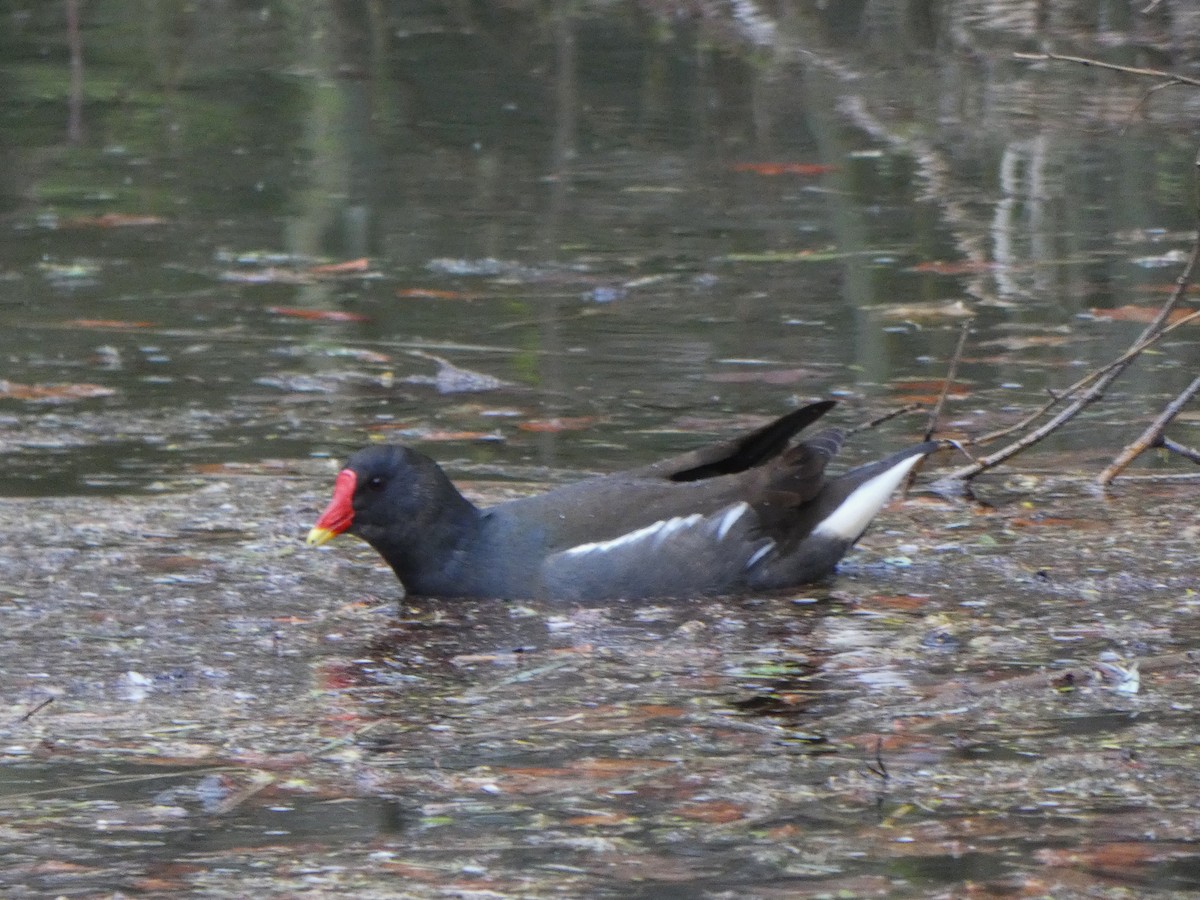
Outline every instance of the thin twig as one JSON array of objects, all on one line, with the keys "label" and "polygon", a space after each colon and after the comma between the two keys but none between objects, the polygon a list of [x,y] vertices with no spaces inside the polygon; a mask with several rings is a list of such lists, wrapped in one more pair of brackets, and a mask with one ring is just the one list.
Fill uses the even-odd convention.
[{"label": "thin twig", "polygon": [[1165,429],[1179,413],[1200,391],[1200,376],[1197,376],[1185,390],[1172,401],[1136,440],[1127,445],[1124,449],[1096,479],[1101,486],[1106,486],[1131,463],[1146,450],[1161,443]]},{"label": "thin twig", "polygon": [[872,429],[893,419],[902,415],[916,411],[924,407],[922,403],[911,403],[884,414],[870,421],[846,429],[847,436],[855,434],[862,431]]},{"label": "thin twig", "polygon": [[50,697],[45,699],[21,715],[11,722],[9,727],[26,722],[34,715],[55,701],[55,697]]},{"label": "thin twig", "polygon": [[1133,120],[1134,116],[1138,115],[1144,106],[1146,106],[1152,96],[1157,92],[1163,89],[1182,84],[1178,79],[1172,79],[1172,80],[1156,84],[1147,89],[1143,95],[1134,105],[1129,111],[1127,124],[1122,127],[1120,134],[1124,136],[1127,131],[1129,123]]},{"label": "thin twig", "polygon": [[1118,366],[1122,366],[1159,341],[1180,327],[1200,321],[1200,309],[1177,320],[1149,337],[1137,341],[1119,357],[1092,371],[1061,391],[1047,391],[1052,396],[1050,400],[1015,424],[1006,427],[970,440],[969,445],[986,444],[1022,430],[1062,402]]},{"label": "thin twig", "polygon": [[[941,392],[928,418],[923,440],[929,441],[937,430],[941,414],[956,377],[958,366],[962,357],[973,319],[968,319],[962,323],[959,337],[954,351],[950,359]],[[918,472],[922,467],[927,456],[917,462],[906,476],[901,496],[906,496],[915,482]]]},{"label": "thin twig", "polygon": [[184,778],[200,775],[207,775],[216,773],[244,771],[245,767],[230,765],[215,766],[104,779],[90,782],[65,784],[50,788],[3,795],[0,799],[0,804],[9,804],[13,801],[42,796],[50,796],[63,793],[87,791],[97,788],[106,788],[118,785],[132,784],[176,778]]},{"label": "thin twig", "polygon": [[957,344],[949,363],[941,393],[935,405],[930,414],[925,433],[924,440],[928,441],[936,431],[942,410],[955,380],[958,367],[962,357],[973,319],[969,319],[963,322]]},{"label": "thin twig", "polygon": [[883,741],[882,736],[877,735],[874,751],[874,757],[875,763],[874,767],[869,761],[866,765],[867,770],[886,782],[890,777],[889,773],[882,757],[882,751]]},{"label": "thin twig", "polygon": [[214,815],[228,815],[252,797],[278,781],[277,776],[267,772],[257,771],[253,773],[251,782],[248,786],[232,794],[210,811]]},{"label": "thin twig", "polygon": [[1156,69],[1128,66],[1106,62],[1091,58],[1051,53],[1038,53],[1016,52],[1013,58],[1035,61],[1055,61],[1068,62],[1144,77],[1153,77],[1160,78],[1180,84],[1186,84],[1200,88],[1200,80],[1175,73]]}]

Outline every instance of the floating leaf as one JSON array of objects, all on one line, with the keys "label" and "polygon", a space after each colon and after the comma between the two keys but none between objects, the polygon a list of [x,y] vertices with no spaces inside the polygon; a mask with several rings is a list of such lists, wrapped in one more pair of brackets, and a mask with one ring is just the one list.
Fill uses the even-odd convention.
[{"label": "floating leaf", "polygon": [[370,321],[370,317],[363,314],[339,310],[323,310],[276,306],[271,306],[267,311],[274,315],[305,320],[341,323],[358,323]]},{"label": "floating leaf", "polygon": [[64,325],[81,328],[94,329],[137,329],[151,327],[156,323],[148,321],[131,321],[125,320],[79,318],[66,321]]},{"label": "floating leaf", "polygon": [[438,365],[436,376],[408,376],[402,379],[405,383],[420,384],[433,384],[439,393],[443,394],[486,391],[506,387],[508,383],[493,376],[457,366],[446,359],[423,351],[411,351],[411,355],[431,360]]},{"label": "floating leaf", "polygon": [[966,260],[952,261],[942,261],[938,260],[922,262],[912,267],[907,271],[922,273],[928,273],[942,275],[953,275],[976,274],[990,272],[996,268],[996,264],[991,262]]},{"label": "floating leaf", "polygon": [[1034,515],[1036,516],[1014,518],[1010,520],[1008,524],[1014,527],[1024,528],[1035,527],[1065,527],[1077,530],[1089,530],[1104,529],[1108,527],[1107,523],[1093,519],[1046,516]]},{"label": "floating leaf", "polygon": [[61,403],[112,396],[116,393],[114,389],[95,384],[85,383],[39,384],[23,384],[0,379],[0,399],[12,399],[48,403]]},{"label": "floating leaf", "polygon": [[906,611],[916,610],[928,605],[931,599],[929,595],[903,594],[875,594],[866,599],[870,606],[879,606]]},{"label": "floating leaf", "polygon": [[[1179,288],[1176,282],[1168,282],[1167,283],[1149,284],[1139,284],[1135,289],[1137,293],[1152,294],[1164,294],[1169,295],[1174,293]],[[1200,292],[1200,285],[1190,281],[1186,287],[1186,291],[1191,292]]]},{"label": "floating leaf", "polygon": [[889,318],[909,320],[928,320],[946,318],[966,318],[974,314],[962,299],[945,303],[934,303],[900,304],[868,307],[872,311],[877,312]]},{"label": "floating leaf", "polygon": [[1066,346],[1074,340],[1073,336],[1065,335],[1030,335],[1026,336],[1015,335],[982,342],[979,347],[997,347],[1011,351],[1017,351],[1037,348]]},{"label": "floating leaf", "polygon": [[[1158,316],[1160,309],[1156,307],[1141,307],[1133,305],[1126,305],[1109,309],[1093,308],[1089,311],[1092,317],[1101,320],[1129,322],[1143,324],[1151,322]],[[1186,309],[1176,309],[1171,311],[1167,320],[1168,324],[1173,324],[1192,314],[1196,310]]]},{"label": "floating leaf", "polygon": [[100,216],[90,217],[75,217],[58,222],[57,228],[105,228],[128,227],[149,227],[169,224],[168,220],[159,216],[118,213],[108,213]]},{"label": "floating leaf", "polygon": [[753,263],[810,262],[833,261],[863,254],[859,252],[843,252],[828,250],[803,249],[799,250],[763,251],[759,252],[732,253],[720,258],[728,262]]},{"label": "floating leaf", "polygon": [[1188,851],[1168,847],[1153,843],[1114,842],[1083,848],[1043,848],[1036,851],[1035,856],[1039,861],[1048,866],[1092,869],[1129,874],[1129,870],[1142,868],[1148,863],[1167,859],[1174,855],[1187,855]]},{"label": "floating leaf", "polygon": [[274,267],[250,270],[228,270],[219,276],[221,281],[243,284],[310,284],[314,278],[311,274],[286,268]]},{"label": "floating leaf", "polygon": [[836,165],[816,163],[778,162],[738,162],[731,165],[731,170],[735,172],[746,172],[769,177],[784,175],[816,176],[832,172],[838,169]]},{"label": "floating leaf", "polygon": [[596,423],[596,417],[580,416],[582,417],[557,417],[546,419],[536,419],[522,422],[517,425],[518,429],[524,431],[542,433],[554,433],[575,430],[583,430]]},{"label": "floating leaf", "polygon": [[504,436],[497,431],[443,430],[397,423],[378,423],[368,426],[368,430],[375,432],[391,432],[407,441],[440,442],[474,441],[492,443],[504,442]]},{"label": "floating leaf", "polygon": [[563,824],[570,826],[606,826],[619,825],[630,821],[631,817],[627,814],[609,813],[595,813],[586,815],[575,816],[566,820]]},{"label": "floating leaf", "polygon": [[757,368],[749,368],[741,370],[726,372],[713,373],[707,376],[709,381],[717,383],[759,383],[779,385],[785,385],[823,377],[824,373],[808,368],[773,369]]},{"label": "floating leaf", "polygon": [[723,824],[740,820],[746,818],[748,811],[746,807],[729,801],[710,801],[689,803],[675,809],[676,814],[684,818],[714,824]]},{"label": "floating leaf", "polygon": [[396,296],[405,299],[465,300],[469,301],[478,299],[480,295],[472,293],[458,291],[420,288],[397,289]]},{"label": "floating leaf", "polygon": [[315,275],[359,274],[369,270],[369,258],[359,258],[338,263],[326,264],[310,267],[309,272]]},{"label": "floating leaf", "polygon": [[629,773],[640,773],[665,768],[675,767],[676,763],[666,760],[642,758],[593,758],[580,759],[571,764],[571,769],[576,772],[599,777],[613,776]]},{"label": "floating leaf", "polygon": [[[891,389],[911,394],[915,393],[932,396],[934,403],[945,388],[946,382],[942,379],[897,379],[890,384]],[[947,392],[948,397],[961,398],[969,395],[970,389],[967,385],[961,382],[952,383]],[[923,400],[914,400],[910,402],[926,402]]]},{"label": "floating leaf", "polygon": [[1186,262],[1188,253],[1180,249],[1174,249],[1162,254],[1135,258],[1130,261],[1141,268],[1161,268]]},{"label": "floating leaf", "polygon": [[59,263],[51,261],[43,261],[38,264],[37,268],[47,276],[51,281],[80,283],[94,280],[101,271],[101,264],[90,260],[79,259],[69,263]]},{"label": "floating leaf", "polygon": [[492,277],[510,272],[523,270],[524,266],[519,263],[492,258],[472,259],[435,258],[428,261],[425,267],[429,270],[443,274],[458,276]]},{"label": "floating leaf", "polygon": [[362,362],[378,364],[388,364],[392,359],[386,354],[364,348],[344,347],[326,347],[318,351],[329,357],[348,358]]}]

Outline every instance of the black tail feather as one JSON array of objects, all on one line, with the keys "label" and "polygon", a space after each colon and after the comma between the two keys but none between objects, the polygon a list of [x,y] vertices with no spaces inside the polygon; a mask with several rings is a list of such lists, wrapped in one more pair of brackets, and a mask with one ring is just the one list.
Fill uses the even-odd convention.
[{"label": "black tail feather", "polygon": [[798,409],[743,437],[730,442],[730,451],[714,461],[675,473],[670,476],[672,481],[687,482],[747,471],[778,455],[798,432],[817,420],[836,405],[836,401],[820,401]]}]

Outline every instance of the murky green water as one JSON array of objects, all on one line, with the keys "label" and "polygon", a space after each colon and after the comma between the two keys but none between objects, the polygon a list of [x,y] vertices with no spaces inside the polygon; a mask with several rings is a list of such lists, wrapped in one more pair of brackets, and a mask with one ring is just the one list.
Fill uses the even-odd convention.
[{"label": "murky green water", "polygon": [[[416,443],[486,499],[652,459],[814,397],[840,396],[844,425],[937,395],[964,318],[975,317],[943,429],[967,437],[1006,423],[1127,347],[1177,275],[1191,239],[1194,122],[1177,87],[1136,108],[1146,84],[1011,58],[1048,35],[1072,52],[1187,56],[1195,38],[1177,9],[1124,15],[1084,2],[1050,12],[1040,31],[1014,7],[934,5],[925,19],[895,4],[668,9],[656,4],[585,5],[574,14],[522,4],[146,6],[83,4],[81,137],[69,140],[71,43],[61,4],[8,5],[0,35],[0,496],[4,533],[0,595],[0,881],[7,896],[207,895],[516,896],[915,896],[969,890],[1122,896],[1195,888],[1193,665],[1172,657],[1196,645],[1195,485],[1128,486],[1104,502],[1061,474],[1098,471],[1195,372],[1198,347],[1186,326],[1141,360],[1086,417],[980,487],[999,510],[915,501],[887,513],[837,580],[796,596],[601,608],[401,600],[392,575],[349,541],[306,553],[299,541],[324,501],[336,458],[373,439]],[[1145,662],[1138,694],[1086,679],[991,692],[986,685],[1043,670],[1089,672],[1105,650]],[[918,415],[852,440],[849,460],[911,442],[924,427]],[[1184,414],[1171,434],[1196,446],[1196,415]],[[1146,465],[1184,473],[1186,464],[1154,455]]]}]

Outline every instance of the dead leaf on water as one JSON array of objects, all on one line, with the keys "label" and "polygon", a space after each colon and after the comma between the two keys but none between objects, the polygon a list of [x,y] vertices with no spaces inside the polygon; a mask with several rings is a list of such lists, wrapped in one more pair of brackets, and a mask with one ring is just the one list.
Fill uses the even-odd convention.
[{"label": "dead leaf on water", "polygon": [[945,261],[937,260],[918,263],[907,271],[951,276],[984,273],[992,271],[997,268],[997,264],[986,261],[960,260],[953,261]]},{"label": "dead leaf on water", "polygon": [[1049,527],[1061,527],[1079,530],[1086,530],[1107,529],[1107,523],[1093,519],[1070,518],[1050,516],[1035,516],[1012,518],[1007,523],[1013,527],[1024,528]]},{"label": "dead leaf on water", "polygon": [[77,228],[151,227],[169,224],[169,220],[158,216],[121,213],[114,212],[96,216],[85,216],[71,218],[59,221],[56,226],[60,229]]},{"label": "dead leaf on water", "polygon": [[376,423],[368,426],[368,430],[377,433],[394,432],[405,441],[434,442],[453,442],[468,441],[494,443],[501,443],[505,440],[503,435],[497,431],[446,430],[401,423]]},{"label": "dead leaf on water", "polygon": [[917,321],[969,318],[975,314],[962,299],[945,303],[927,303],[886,305],[866,307],[868,311],[876,312],[888,318]]},{"label": "dead leaf on water", "polygon": [[519,430],[538,433],[556,433],[565,431],[584,430],[596,424],[597,418],[589,416],[580,416],[578,417],[557,417],[546,419],[537,419],[524,421],[517,424]]},{"label": "dead leaf on water", "polygon": [[[1152,322],[1159,314],[1161,310],[1157,307],[1141,307],[1133,305],[1123,305],[1123,306],[1107,309],[1092,308],[1089,312],[1093,318],[1101,320],[1127,322],[1142,324]],[[1171,311],[1167,319],[1167,324],[1173,324],[1193,314],[1197,310],[1189,309],[1176,309]],[[1200,318],[1195,321],[1200,324]]]},{"label": "dead leaf on water", "polygon": [[1009,336],[979,343],[978,347],[996,347],[1011,351],[1049,347],[1065,346],[1079,339],[1068,335],[1030,335],[1028,336]]},{"label": "dead leaf on water", "polygon": [[358,323],[370,321],[370,317],[363,314],[339,310],[326,310],[275,306],[271,306],[266,310],[270,313],[277,316],[314,321],[341,323]]},{"label": "dead leaf on water", "polygon": [[408,376],[402,379],[405,383],[418,384],[433,384],[439,393],[444,394],[487,391],[507,387],[508,383],[494,376],[458,366],[446,359],[423,351],[413,350],[410,355],[434,361],[438,368],[435,376]]},{"label": "dead leaf on water", "polygon": [[231,283],[253,285],[270,284],[298,285],[312,283],[313,277],[310,273],[300,272],[293,269],[277,267],[269,267],[261,269],[227,270],[218,275],[220,281]]},{"label": "dead leaf on water", "polygon": [[728,262],[755,263],[818,262],[831,261],[870,254],[861,251],[844,252],[831,249],[810,249],[792,250],[766,250],[758,252],[738,252],[727,254],[719,259]]},{"label": "dead leaf on water", "polygon": [[312,274],[320,276],[328,275],[359,274],[367,272],[369,268],[369,259],[365,257],[346,261],[312,266],[309,270]]},{"label": "dead leaf on water", "polygon": [[838,170],[838,166],[832,164],[791,162],[737,162],[729,166],[733,172],[748,173],[770,177],[785,175],[814,176],[830,173]]},{"label": "dead leaf on water", "polygon": [[65,321],[64,325],[72,327],[103,330],[108,329],[115,330],[138,329],[152,327],[155,323],[148,321],[136,321],[109,319],[78,318]]},{"label": "dead leaf on water", "polygon": [[713,824],[725,824],[746,818],[748,811],[747,807],[728,801],[706,801],[689,803],[677,808],[675,813],[683,818]]},{"label": "dead leaf on water", "polygon": [[572,817],[564,821],[563,825],[574,826],[609,826],[620,825],[630,821],[632,817],[628,814],[616,813],[596,813]]},{"label": "dead leaf on water", "polygon": [[872,607],[885,607],[905,611],[917,610],[928,605],[931,601],[931,595],[899,594],[875,594],[866,598],[865,605]]},{"label": "dead leaf on water", "polygon": [[946,399],[963,399],[971,394],[970,384],[956,381],[947,388],[944,379],[899,379],[888,384],[891,390],[901,393],[897,399],[907,403],[919,403],[923,405],[931,405],[936,403],[945,391]]},{"label": "dead leaf on water", "polygon": [[665,760],[645,758],[614,758],[592,757],[573,762],[570,767],[572,771],[596,777],[611,777],[631,773],[645,772],[674,767],[676,763]]},{"label": "dead leaf on water", "polygon": [[0,379],[0,399],[12,399],[43,403],[62,403],[106,397],[116,394],[115,390],[98,384],[86,383],[25,384]]},{"label": "dead leaf on water", "polygon": [[481,294],[449,290],[445,290],[422,288],[397,289],[396,296],[403,299],[424,299],[470,301],[480,298]]},{"label": "dead leaf on water", "polygon": [[822,378],[825,374],[814,369],[798,367],[797,368],[777,369],[750,368],[734,371],[712,373],[707,376],[707,380],[716,383],[758,383],[780,385],[793,384],[800,381]]}]

